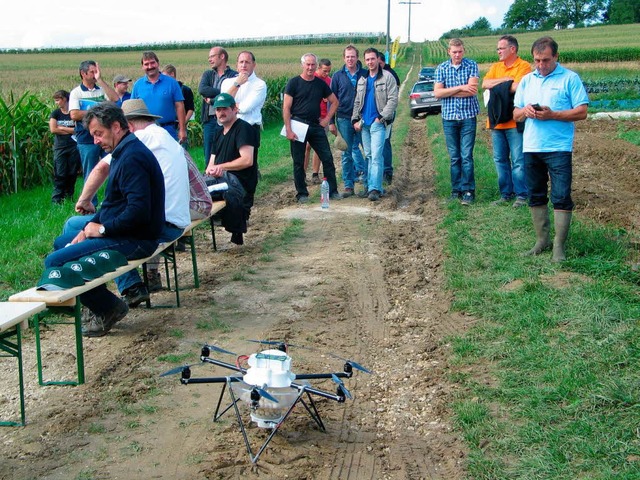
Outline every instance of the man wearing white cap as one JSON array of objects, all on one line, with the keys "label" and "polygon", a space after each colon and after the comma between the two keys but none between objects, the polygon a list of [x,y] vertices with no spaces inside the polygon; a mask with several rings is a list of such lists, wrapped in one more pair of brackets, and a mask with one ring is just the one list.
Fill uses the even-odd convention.
[{"label": "man wearing white cap", "polygon": [[113,80],[113,86],[115,91],[118,96],[118,100],[114,103],[121,107],[123,102],[131,98],[131,94],[128,90],[130,84],[132,80],[124,75],[116,75]]}]

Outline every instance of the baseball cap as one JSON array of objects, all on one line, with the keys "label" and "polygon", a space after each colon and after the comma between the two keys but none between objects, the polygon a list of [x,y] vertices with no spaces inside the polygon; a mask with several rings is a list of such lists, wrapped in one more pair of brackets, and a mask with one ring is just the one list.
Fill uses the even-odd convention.
[{"label": "baseball cap", "polygon": [[128,264],[128,260],[121,252],[114,250],[105,250],[94,254],[100,257],[105,258],[111,262],[114,266],[119,267],[124,266]]},{"label": "baseball cap", "polygon": [[103,275],[103,272],[95,265],[89,262],[85,262],[77,260],[76,261],[68,262],[64,264],[64,266],[79,274],[85,281],[89,281],[99,277]]},{"label": "baseball cap", "polygon": [[37,290],[46,290],[51,291],[62,290],[83,285],[84,281],[80,274],[66,266],[60,267],[52,267],[46,268],[37,284]]},{"label": "baseball cap", "polygon": [[112,272],[116,270],[115,266],[110,260],[103,257],[97,255],[97,253],[93,253],[95,254],[90,255],[80,258],[80,262],[88,262],[94,265],[102,272],[101,275],[108,272]]},{"label": "baseball cap", "polygon": [[213,106],[214,108],[223,107],[232,107],[236,105],[234,97],[227,93],[221,93],[215,98]]},{"label": "baseball cap", "polygon": [[120,83],[126,83],[131,82],[131,79],[123,75],[116,75],[113,79],[113,84]]}]

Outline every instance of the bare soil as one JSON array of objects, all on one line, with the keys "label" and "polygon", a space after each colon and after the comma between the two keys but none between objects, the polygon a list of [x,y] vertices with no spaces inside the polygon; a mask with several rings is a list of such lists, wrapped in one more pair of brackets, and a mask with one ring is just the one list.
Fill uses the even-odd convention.
[{"label": "bare soil", "polygon": [[[129,479],[133,478],[204,479],[264,478],[269,479],[463,479],[466,447],[452,423],[451,406],[459,388],[449,380],[455,369],[450,363],[449,336],[463,333],[475,319],[450,310],[450,297],[443,283],[443,237],[437,226],[442,219],[444,202],[434,195],[432,159],[421,119],[412,121],[390,192],[378,203],[353,197],[332,204],[328,212],[321,211],[317,203],[295,206],[289,187],[261,199],[253,214],[245,246],[238,247],[228,243],[229,234],[218,229],[219,249],[213,253],[206,228],[196,233],[201,287],[181,292],[182,308],[135,309],[104,338],[85,340],[86,384],[76,387],[38,387],[33,336],[28,332],[24,347],[27,402],[27,427],[0,429],[0,479]],[[201,346],[206,342],[243,355],[261,350],[247,339],[287,340],[296,345],[313,348],[290,348],[294,372],[340,372],[344,362],[331,354],[355,361],[375,372],[371,375],[359,372],[344,382],[355,398],[342,404],[318,398],[317,406],[327,431],[322,432],[301,406],[296,407],[255,465],[251,464],[232,410],[217,422],[211,421],[222,387],[218,384],[180,386],[179,376],[158,377],[173,366],[166,355],[188,355],[179,362],[199,364],[192,368],[193,376],[227,375],[230,371],[197,362]],[[579,123],[576,143],[574,188],[578,216],[638,231],[638,184],[640,149],[615,138],[619,122]],[[73,377],[75,359],[71,327],[58,325],[44,331],[46,380]],[[15,416],[17,397],[15,362],[4,360],[0,388],[0,418]],[[304,220],[303,233],[288,244],[264,251],[265,241],[279,236],[294,217]],[[255,452],[270,432],[246,421],[248,437]],[[183,285],[192,282],[189,254],[181,254],[179,268]],[[154,294],[154,304],[169,304],[176,298],[169,292]],[[334,392],[336,386],[330,381],[314,381],[313,386]],[[233,362],[234,356],[215,354],[216,358]],[[242,416],[248,420],[248,409],[240,403]],[[639,128],[639,123],[627,122],[623,128]]]}]

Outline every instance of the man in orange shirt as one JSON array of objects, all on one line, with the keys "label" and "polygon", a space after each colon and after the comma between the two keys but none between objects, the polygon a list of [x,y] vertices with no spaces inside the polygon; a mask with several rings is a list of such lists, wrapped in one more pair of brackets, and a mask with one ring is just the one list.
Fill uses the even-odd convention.
[{"label": "man in orange shirt", "polygon": [[[513,118],[513,96],[520,81],[523,77],[531,72],[531,65],[518,56],[518,40],[509,34],[500,38],[497,45],[497,51],[500,61],[493,64],[484,78],[482,84],[482,88],[490,91],[489,110],[489,118],[487,122],[487,128],[492,128],[492,140],[495,164],[498,176],[500,199],[494,202],[495,205],[505,205],[515,197],[514,208],[526,206],[528,195],[525,178],[523,146],[523,137]],[[493,124],[490,119],[499,119],[500,123]]]}]

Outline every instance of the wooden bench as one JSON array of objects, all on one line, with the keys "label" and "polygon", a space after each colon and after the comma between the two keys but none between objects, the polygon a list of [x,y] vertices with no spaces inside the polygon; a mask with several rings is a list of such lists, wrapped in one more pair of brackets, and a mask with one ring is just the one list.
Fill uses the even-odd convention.
[{"label": "wooden bench", "polygon": [[[38,302],[46,304],[46,310],[33,318],[36,341],[36,350],[39,385],[78,385],[85,382],[82,332],[80,295],[96,287],[106,283],[135,268],[142,266],[144,280],[147,284],[147,276],[146,263],[154,257],[160,255],[173,264],[176,299],[176,307],[180,306],[179,288],[175,248],[176,241],[160,244],[152,255],[148,257],[129,261],[126,265],[119,267],[113,272],[107,273],[78,287],[55,291],[39,290],[35,287],[15,294],[9,297],[9,302]],[[40,320],[49,313],[60,313],[64,315],[73,315],[74,322],[54,321],[48,323],[63,324],[74,324],[75,330],[77,365],[77,381],[44,381],[42,373],[42,352],[40,338]],[[194,228],[206,221],[213,215],[223,209],[227,203],[223,201],[214,202],[209,216],[192,222],[184,231],[183,236],[189,242],[191,249],[196,289],[199,283],[195,246],[192,233]],[[145,305],[150,308],[151,304],[149,299]],[[168,267],[165,262],[168,277]]]},{"label": "wooden bench", "polygon": [[45,310],[46,306],[45,302],[28,302],[20,303],[0,302],[0,350],[5,353],[0,356],[8,357],[16,357],[18,364],[19,389],[21,422],[5,421],[0,421],[0,426],[25,426],[25,408],[22,351],[22,330],[28,328],[28,319],[38,313]]}]

